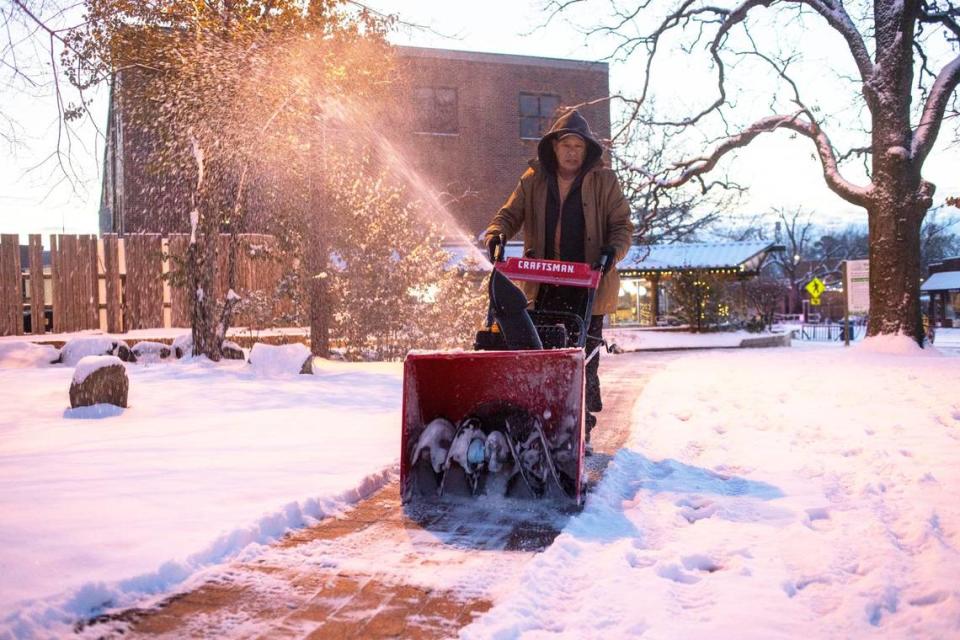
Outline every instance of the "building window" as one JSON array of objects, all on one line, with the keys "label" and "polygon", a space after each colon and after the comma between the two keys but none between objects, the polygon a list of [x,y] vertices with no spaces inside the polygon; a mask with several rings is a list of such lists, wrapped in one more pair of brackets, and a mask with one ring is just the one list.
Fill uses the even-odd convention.
[{"label": "building window", "polygon": [[538,139],[546,133],[554,120],[560,104],[560,99],[558,95],[544,94],[520,93],[519,101],[520,137],[524,139]]},{"label": "building window", "polygon": [[456,88],[442,87],[420,87],[415,90],[415,132],[423,133],[456,134],[458,130],[458,97]]}]

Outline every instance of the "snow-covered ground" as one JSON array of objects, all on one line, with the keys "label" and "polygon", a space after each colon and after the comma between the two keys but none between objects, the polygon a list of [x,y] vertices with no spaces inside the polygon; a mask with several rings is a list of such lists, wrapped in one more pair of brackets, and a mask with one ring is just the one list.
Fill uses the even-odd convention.
[{"label": "snow-covered ground", "polygon": [[[650,382],[636,406],[629,446],[618,452],[600,484],[553,545],[531,562],[520,582],[496,595],[494,608],[462,633],[466,638],[563,637],[747,638],[806,637],[960,637],[960,409],[960,358],[915,350],[907,340],[865,342],[849,349],[817,347],[684,354]],[[202,361],[125,364],[130,378],[130,408],[83,420],[84,411],[67,411],[71,366],[43,366],[50,351],[25,351],[0,340],[0,595],[0,638],[55,635],[81,616],[174,589],[194,574],[236,557],[251,557],[284,532],[345,508],[394,476],[398,454],[400,366],[318,362],[317,376],[265,376],[240,361],[212,365]],[[939,332],[937,344],[949,352],[950,341]]]},{"label": "snow-covered ground", "polygon": [[649,383],[635,408],[631,441],[616,456],[583,510],[548,549],[529,564],[519,586],[461,634],[466,638],[799,638],[960,638],[960,365],[960,359],[919,350],[906,339],[870,341],[851,349],[780,349],[706,352],[679,358]]},{"label": "snow-covered ground", "polygon": [[287,531],[343,509],[393,478],[398,457],[397,417],[400,398],[400,364],[350,364],[319,361],[316,375],[273,377],[255,374],[255,367],[237,361],[214,365],[206,361],[126,365],[130,380],[129,409],[108,411],[69,410],[68,392],[74,368],[61,365],[37,367],[38,354],[7,341],[0,344],[0,570],[0,637],[46,635],[105,606],[129,605],[145,595],[171,590],[196,571],[240,554],[250,554]]},{"label": "snow-covered ground", "polygon": [[670,349],[695,349],[699,348],[738,347],[744,339],[763,337],[770,337],[770,333],[757,334],[744,331],[723,331],[700,333],[693,333],[685,331],[639,328],[612,327],[604,330],[603,336],[608,343],[614,343],[624,351]]}]

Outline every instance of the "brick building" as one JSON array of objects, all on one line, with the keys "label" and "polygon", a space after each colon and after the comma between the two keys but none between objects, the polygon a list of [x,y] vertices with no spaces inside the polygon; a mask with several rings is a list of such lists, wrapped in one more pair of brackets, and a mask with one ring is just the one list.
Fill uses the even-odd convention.
[{"label": "brick building", "polygon": [[[463,230],[475,237],[514,188],[529,159],[535,157],[537,141],[556,116],[558,108],[597,100],[609,95],[607,63],[411,47],[399,47],[399,67],[404,81],[398,84],[396,126],[390,137],[429,187],[437,190]],[[123,116],[137,100],[135,72],[123,72],[117,79],[111,100],[100,216],[100,233],[172,232],[188,230],[189,177],[151,169],[154,144],[148,132],[136,127],[136,119]],[[599,139],[610,138],[609,102],[602,101],[581,109]]]}]

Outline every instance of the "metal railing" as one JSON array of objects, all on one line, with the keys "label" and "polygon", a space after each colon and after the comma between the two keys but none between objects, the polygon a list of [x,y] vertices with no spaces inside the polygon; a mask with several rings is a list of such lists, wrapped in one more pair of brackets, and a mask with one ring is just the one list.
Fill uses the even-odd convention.
[{"label": "metal railing", "polygon": [[[793,335],[794,339],[809,341],[843,341],[845,336],[844,333],[845,325],[842,323],[820,323],[816,324],[802,324],[799,329],[794,330]],[[866,325],[850,323],[850,337],[851,341],[859,340],[864,336],[866,329]]]}]

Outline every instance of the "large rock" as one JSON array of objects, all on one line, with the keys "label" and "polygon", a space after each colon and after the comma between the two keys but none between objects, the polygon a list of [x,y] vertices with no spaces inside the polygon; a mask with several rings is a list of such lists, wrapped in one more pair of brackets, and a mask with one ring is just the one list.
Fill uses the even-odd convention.
[{"label": "large rock", "polygon": [[300,343],[278,346],[261,343],[256,343],[251,350],[249,360],[252,367],[258,374],[271,376],[280,375],[312,374],[313,357],[308,348]]},{"label": "large rock", "polygon": [[69,391],[71,408],[101,404],[109,404],[121,407],[127,407],[129,383],[123,362],[117,356],[86,356],[79,361],[75,370]]},{"label": "large rock", "polygon": [[149,362],[157,362],[169,358],[172,354],[171,348],[167,345],[159,342],[149,341],[141,341],[134,345],[131,350],[134,354],[138,361]]},{"label": "large rock", "polygon": [[69,366],[75,366],[83,357],[97,355],[111,355],[119,357],[124,362],[135,362],[136,358],[127,344],[123,341],[104,336],[74,338],[66,343],[61,351],[60,362]]},{"label": "large rock", "polygon": [[192,355],[193,345],[193,341],[191,332],[186,334],[182,334],[173,340],[172,347],[175,357],[178,359]]},{"label": "large rock", "polygon": [[244,360],[246,357],[242,349],[237,343],[229,341],[224,341],[221,349],[224,359],[233,360]]},{"label": "large rock", "polygon": [[[177,359],[192,356],[193,348],[193,340],[191,334],[185,334],[178,337],[173,341],[172,348]],[[230,341],[224,341],[222,347],[223,358],[229,360],[244,360],[246,356],[240,346],[234,342]]]}]

